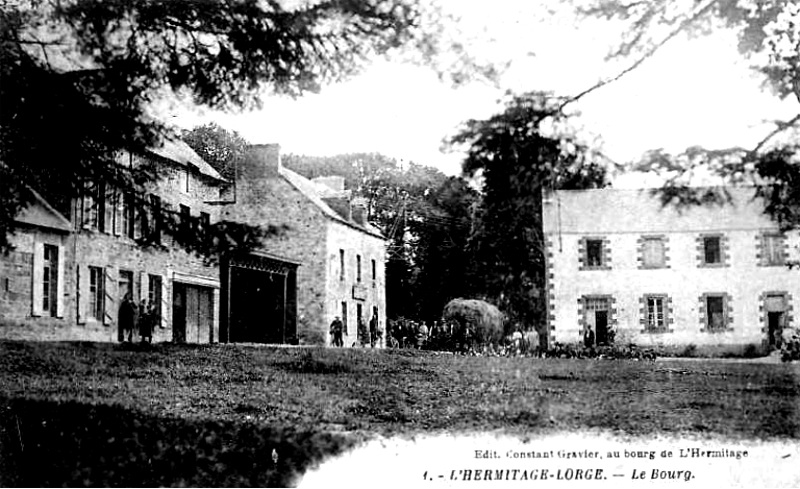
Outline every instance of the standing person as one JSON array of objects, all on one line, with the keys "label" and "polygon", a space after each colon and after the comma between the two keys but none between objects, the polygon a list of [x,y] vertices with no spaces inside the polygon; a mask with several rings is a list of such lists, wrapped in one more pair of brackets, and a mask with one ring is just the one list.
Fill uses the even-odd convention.
[{"label": "standing person", "polygon": [[133,331],[136,323],[136,306],[131,296],[130,292],[127,292],[124,297],[118,311],[118,327],[122,334],[121,341],[125,341],[125,336],[127,336],[127,341],[132,342]]},{"label": "standing person", "polygon": [[330,326],[330,334],[332,338],[332,342],[333,346],[338,347],[343,347],[343,324],[339,316],[335,316],[335,317]]},{"label": "standing person", "polygon": [[514,355],[520,355],[522,352],[523,335],[520,326],[518,325],[515,330],[511,337],[511,344],[512,350]]},{"label": "standing person", "polygon": [[142,342],[152,343],[152,336],[154,311],[152,305],[149,305],[147,301],[143,299],[140,303],[139,310],[138,324],[140,337]]},{"label": "standing person", "polygon": [[373,316],[370,320],[369,325],[370,343],[372,348],[374,348],[377,340],[378,340],[378,321],[377,314],[373,312]]},{"label": "standing person", "polygon": [[362,317],[359,317],[357,321],[357,327],[358,341],[361,347],[366,346],[369,342],[369,334],[367,326]]},{"label": "standing person", "polygon": [[420,349],[427,343],[429,331],[425,321],[422,321],[419,326],[417,330],[417,348]]},{"label": "standing person", "polygon": [[593,331],[591,327],[587,327],[584,336],[584,346],[587,348],[593,348],[594,346],[595,340],[595,336]]}]

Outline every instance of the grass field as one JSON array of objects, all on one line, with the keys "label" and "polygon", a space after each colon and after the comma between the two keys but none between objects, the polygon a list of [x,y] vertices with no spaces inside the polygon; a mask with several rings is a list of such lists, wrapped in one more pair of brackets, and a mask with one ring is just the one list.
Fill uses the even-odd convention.
[{"label": "grass field", "polygon": [[672,360],[653,362],[466,357],[404,350],[269,348],[221,345],[207,346],[160,345],[143,348],[109,344],[0,342],[0,410],[0,485],[284,485],[325,456],[341,452],[370,437],[445,432],[486,432],[525,435],[597,428],[629,434],[705,433],[743,439],[800,438],[800,364],[759,364]]}]

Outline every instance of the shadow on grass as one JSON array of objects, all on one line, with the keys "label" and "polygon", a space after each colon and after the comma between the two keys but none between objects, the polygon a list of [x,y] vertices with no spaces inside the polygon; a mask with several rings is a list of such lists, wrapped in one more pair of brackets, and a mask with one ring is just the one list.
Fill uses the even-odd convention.
[{"label": "shadow on grass", "polygon": [[67,402],[0,398],[0,486],[33,487],[74,486],[203,486],[207,487],[238,486],[284,487],[296,484],[300,475],[328,456],[340,454],[355,443],[342,435],[304,432],[286,428],[275,428],[256,424],[178,419],[161,419],[117,406],[84,404],[72,401]]}]

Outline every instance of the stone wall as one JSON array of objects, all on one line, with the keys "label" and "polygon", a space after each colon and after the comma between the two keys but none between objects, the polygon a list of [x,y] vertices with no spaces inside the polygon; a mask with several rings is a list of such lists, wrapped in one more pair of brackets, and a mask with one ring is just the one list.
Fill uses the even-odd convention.
[{"label": "stone wall", "polygon": [[318,208],[279,174],[279,149],[277,145],[253,146],[238,171],[236,194],[236,203],[224,207],[222,215],[224,219],[262,226],[270,225],[287,227],[282,235],[266,239],[261,249],[277,257],[301,263],[297,269],[297,335],[301,344],[319,344],[325,341],[327,330],[324,321],[325,291],[325,242],[327,219]]},{"label": "stone wall", "polygon": [[[223,218],[260,225],[286,225],[289,229],[281,236],[269,239],[263,245],[263,250],[272,255],[300,263],[297,269],[297,332],[301,344],[331,344],[327,328],[335,315],[340,314],[342,300],[350,304],[352,321],[347,341],[355,341],[355,325],[356,303],[362,303],[365,321],[369,321],[373,305],[378,307],[381,325],[385,324],[385,249],[383,240],[361,229],[354,223],[345,223],[329,209],[325,212],[323,199],[311,198],[308,185],[312,183],[294,174],[289,179],[280,166],[279,146],[275,145],[252,146],[239,170],[236,190],[237,202],[224,208]],[[363,299],[353,299],[353,286],[355,282],[355,261],[357,255],[362,255]],[[347,279],[339,280],[339,249],[345,250]],[[371,280],[371,259],[376,259],[376,281]]]},{"label": "stone wall", "polygon": [[[324,320],[329,324],[335,316],[340,316],[347,326],[343,344],[349,346],[358,341],[356,316],[358,305],[362,307],[364,321],[368,325],[373,313],[373,306],[378,308],[379,327],[385,331],[386,319],[385,275],[386,245],[384,240],[354,229],[346,225],[331,221],[328,226],[327,253],[327,289]],[[361,257],[361,280],[358,279],[358,257]],[[343,317],[342,302],[347,304],[347,318]],[[373,280],[372,272],[372,260],[375,260],[375,276]],[[341,257],[344,251],[344,269],[342,274]]]},{"label": "stone wall", "polygon": [[[618,341],[650,346],[694,344],[698,346],[763,344],[766,340],[762,298],[766,292],[786,294],[790,311],[800,292],[800,275],[784,266],[764,266],[760,253],[761,235],[776,231],[776,226],[753,209],[750,200],[738,206],[716,208],[718,218],[714,218],[714,208],[687,209],[680,216],[670,208],[655,211],[646,200],[639,206],[632,201],[630,191],[563,192],[560,206],[557,196],[551,196],[545,207],[548,295],[550,341],[569,343],[582,341],[583,329],[582,298],[605,296],[613,298],[613,319]],[[664,240],[667,259],[661,267],[649,268],[642,265],[642,241],[646,236],[656,236]],[[725,297],[726,326],[719,331],[708,331],[703,299],[709,295]],[[646,312],[645,300],[648,295],[664,297],[666,328],[653,333],[644,327]],[[715,266],[703,264],[698,249],[698,240],[705,235],[720,236],[721,263]],[[580,245],[587,239],[601,239],[608,261],[593,269],[583,266],[586,250]],[[793,232],[786,235],[787,260],[799,260],[800,233]],[[601,224],[580,213],[584,208],[587,215],[607,215]],[[619,200],[615,202],[615,192],[619,192]],[[639,212],[637,220],[629,218]],[[789,314],[790,328],[794,319]],[[612,215],[621,216],[617,222]]]},{"label": "stone wall", "polygon": [[[153,341],[172,341],[171,315],[173,278],[177,272],[181,281],[209,286],[214,290],[214,329],[218,329],[219,271],[217,266],[207,266],[201,258],[177,248],[166,234],[162,234],[162,247],[142,247],[110,226],[101,231],[91,228],[81,217],[81,202],[75,202],[73,210],[75,232],[68,234],[49,233],[42,228],[22,229],[12,240],[18,248],[7,257],[0,257],[0,337],[22,339],[117,341],[117,311],[120,299],[115,289],[120,270],[132,272],[134,298],[137,302],[147,296],[147,281],[150,274],[161,277],[162,324],[154,332]],[[165,208],[177,209],[180,204],[189,205],[192,216],[197,217],[201,211],[208,213],[211,222],[217,221],[219,214],[218,208],[206,202],[219,199],[218,182],[192,169],[188,171],[180,167],[166,167],[164,173],[164,179],[151,186],[150,192],[160,197]],[[35,243],[57,244],[63,247],[63,314],[58,318],[32,315],[33,253]],[[86,313],[89,266],[102,268],[107,276],[106,318],[95,320]]]}]

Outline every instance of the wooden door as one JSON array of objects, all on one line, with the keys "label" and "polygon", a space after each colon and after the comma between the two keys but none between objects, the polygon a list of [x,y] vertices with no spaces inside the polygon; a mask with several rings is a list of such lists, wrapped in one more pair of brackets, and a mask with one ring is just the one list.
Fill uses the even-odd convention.
[{"label": "wooden door", "polygon": [[212,305],[213,296],[212,289],[205,287],[190,285],[184,287],[186,292],[185,325],[185,341],[191,343],[209,343],[212,339],[213,310]]}]

